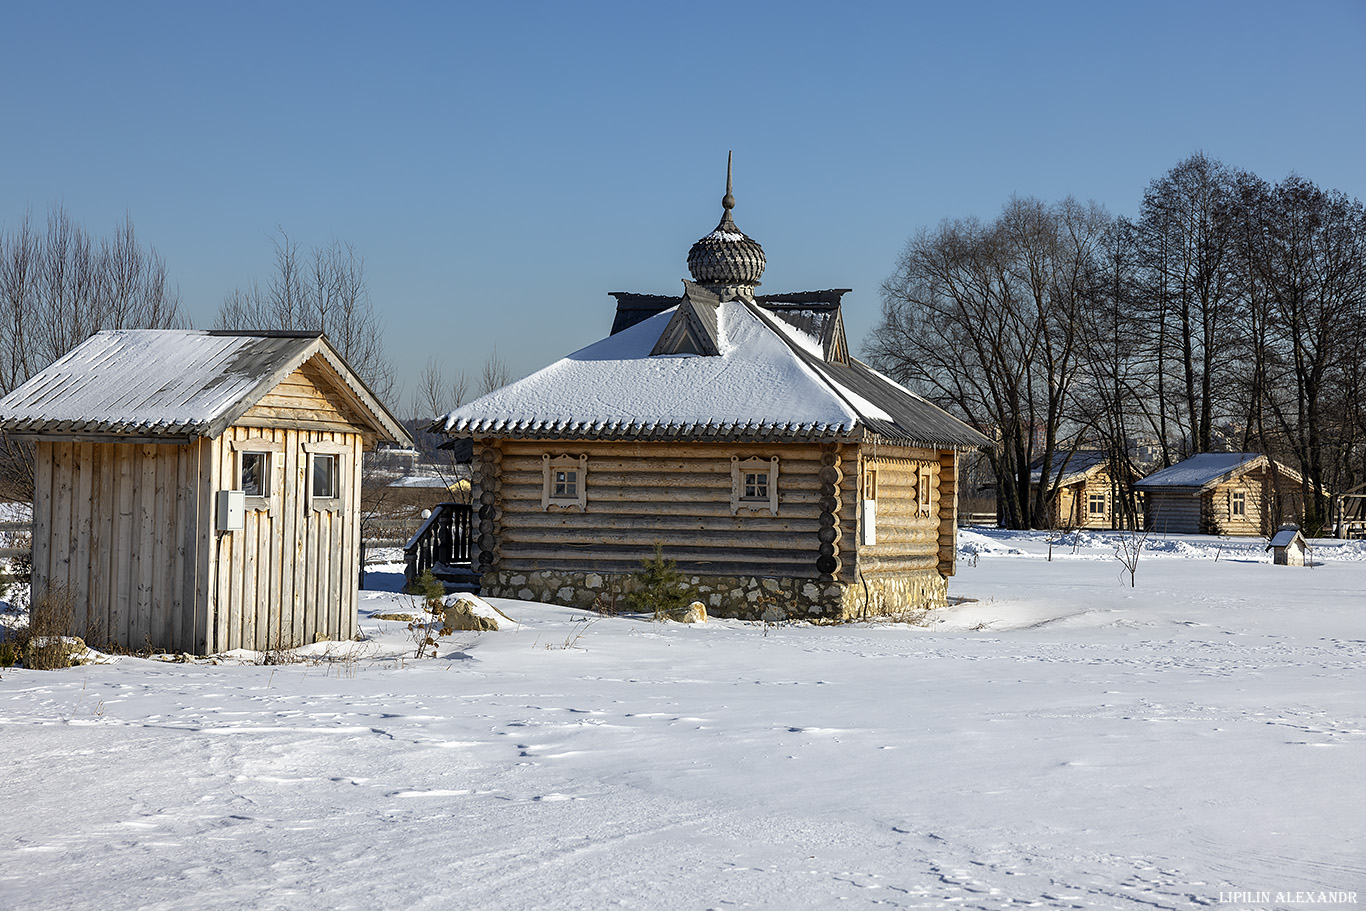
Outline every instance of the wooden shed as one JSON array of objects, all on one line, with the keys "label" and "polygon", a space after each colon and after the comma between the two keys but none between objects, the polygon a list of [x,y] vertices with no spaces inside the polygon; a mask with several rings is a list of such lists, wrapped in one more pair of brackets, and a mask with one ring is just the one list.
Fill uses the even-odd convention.
[{"label": "wooden shed", "polygon": [[100,332],[0,401],[0,430],[35,443],[35,498],[33,514],[33,603],[52,593],[72,597],[77,633],[93,643],[207,654],[235,648],[289,648],[323,639],[348,639],[356,634],[362,451],[380,440],[412,442],[402,426],[355,375],[324,337],[316,333],[124,330]]},{"label": "wooden shed", "polygon": [[1145,500],[1145,527],[1161,533],[1195,533],[1256,536],[1268,536],[1285,521],[1302,515],[1301,475],[1294,470],[1261,454],[1224,452],[1199,454],[1146,477],[1135,484]]},{"label": "wooden shed", "polygon": [[722,222],[688,254],[691,276],[681,296],[619,293],[612,335],[446,416],[438,429],[472,443],[476,549],[483,593],[583,606],[613,602],[658,543],[666,559],[676,560],[689,591],[717,615],[755,619],[766,616],[838,619],[942,605],[955,564],[958,455],[990,442],[965,424],[848,355],[839,290],[755,296],[766,258],[758,243],[735,228],[729,185]]}]

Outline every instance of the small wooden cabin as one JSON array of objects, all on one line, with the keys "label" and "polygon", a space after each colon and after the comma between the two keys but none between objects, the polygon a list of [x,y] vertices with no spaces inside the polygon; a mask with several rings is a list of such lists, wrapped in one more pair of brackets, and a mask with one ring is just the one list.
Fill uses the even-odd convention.
[{"label": "small wooden cabin", "polygon": [[1302,515],[1301,475],[1294,470],[1261,454],[1221,452],[1199,454],[1153,474],[1137,482],[1135,486],[1143,494],[1145,503],[1145,528],[1161,533],[1192,533],[1257,536],[1268,536],[1284,522]]},{"label": "small wooden cabin", "polygon": [[362,451],[382,439],[411,444],[408,434],[319,333],[122,330],[100,332],[0,401],[0,430],[35,443],[35,498],[33,514],[33,601],[62,591],[74,600],[76,632],[91,643],[207,654],[238,648],[264,650],[356,635]]},{"label": "small wooden cabin", "polygon": [[472,445],[476,550],[483,594],[585,606],[621,603],[630,577],[660,544],[664,557],[676,561],[690,593],[717,615],[752,619],[782,617],[841,619],[943,605],[955,567],[957,470],[959,452],[990,444],[980,433],[853,358],[848,353],[838,290],[760,296],[753,293],[766,262],[761,246],[734,226],[728,185],[721,224],[692,248],[682,297],[620,293],[611,336],[447,415],[437,428]]},{"label": "small wooden cabin", "polygon": [[[1051,502],[1050,522],[1054,528],[1080,528],[1111,529],[1121,527],[1123,523],[1116,511],[1115,494],[1116,486],[1108,453],[1095,450],[1078,450],[1055,457],[1052,474],[1056,493]],[[1031,470],[1031,484],[1039,484],[1043,474],[1041,464],[1036,464]]]}]

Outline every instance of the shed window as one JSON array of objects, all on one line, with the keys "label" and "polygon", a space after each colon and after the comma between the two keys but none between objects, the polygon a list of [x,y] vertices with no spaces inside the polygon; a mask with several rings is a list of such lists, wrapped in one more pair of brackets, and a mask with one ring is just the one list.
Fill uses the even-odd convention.
[{"label": "shed window", "polygon": [[1092,493],[1088,495],[1088,514],[1092,516],[1104,516],[1106,511],[1106,505],[1107,497],[1105,493]]},{"label": "shed window", "polygon": [[314,499],[329,499],[338,497],[337,458],[335,454],[312,454],[312,465],[310,495]]},{"label": "shed window", "polygon": [[1230,517],[1244,517],[1246,514],[1246,494],[1242,491],[1235,491],[1230,494]]},{"label": "shed window", "polygon": [[247,497],[264,498],[270,496],[270,453],[262,451],[241,451],[239,455],[239,487]]}]

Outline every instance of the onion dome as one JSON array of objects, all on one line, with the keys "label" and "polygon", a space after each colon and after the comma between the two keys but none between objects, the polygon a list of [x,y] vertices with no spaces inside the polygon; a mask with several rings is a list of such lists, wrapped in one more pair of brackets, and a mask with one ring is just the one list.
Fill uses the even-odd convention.
[{"label": "onion dome", "polygon": [[697,283],[724,295],[725,291],[752,291],[753,287],[759,285],[766,263],[764,252],[759,243],[746,235],[736,227],[731,214],[735,201],[732,193],[731,158],[728,154],[726,193],[722,201],[724,212],[722,219],[714,231],[696,242],[690,249],[687,260],[690,273]]}]

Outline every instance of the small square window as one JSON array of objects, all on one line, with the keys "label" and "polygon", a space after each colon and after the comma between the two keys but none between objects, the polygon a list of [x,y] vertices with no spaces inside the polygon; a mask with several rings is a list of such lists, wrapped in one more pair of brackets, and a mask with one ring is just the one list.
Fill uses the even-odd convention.
[{"label": "small square window", "polygon": [[313,454],[312,462],[311,497],[315,499],[329,499],[338,497],[337,468],[337,456],[332,454]]},{"label": "small square window", "polygon": [[1106,502],[1107,498],[1104,493],[1093,493],[1088,496],[1088,513],[1093,516],[1103,516],[1106,511]]},{"label": "small square window", "polygon": [[553,458],[548,454],[543,454],[542,508],[548,510],[552,508],[586,510],[587,504],[586,494],[588,459],[586,455],[574,456],[566,455]]},{"label": "small square window", "polygon": [[263,498],[270,496],[270,461],[268,452],[258,451],[244,451],[239,453],[239,487],[247,497]]},{"label": "small square window", "polygon": [[557,469],[554,473],[554,488],[552,497],[558,499],[578,499],[578,471],[574,469]]},{"label": "small square window", "polygon": [[779,461],[776,457],[766,458],[753,457],[741,461],[738,456],[732,456],[731,485],[731,513],[737,515],[742,508],[750,512],[766,508],[771,514],[776,515],[778,511],[778,475]]}]

